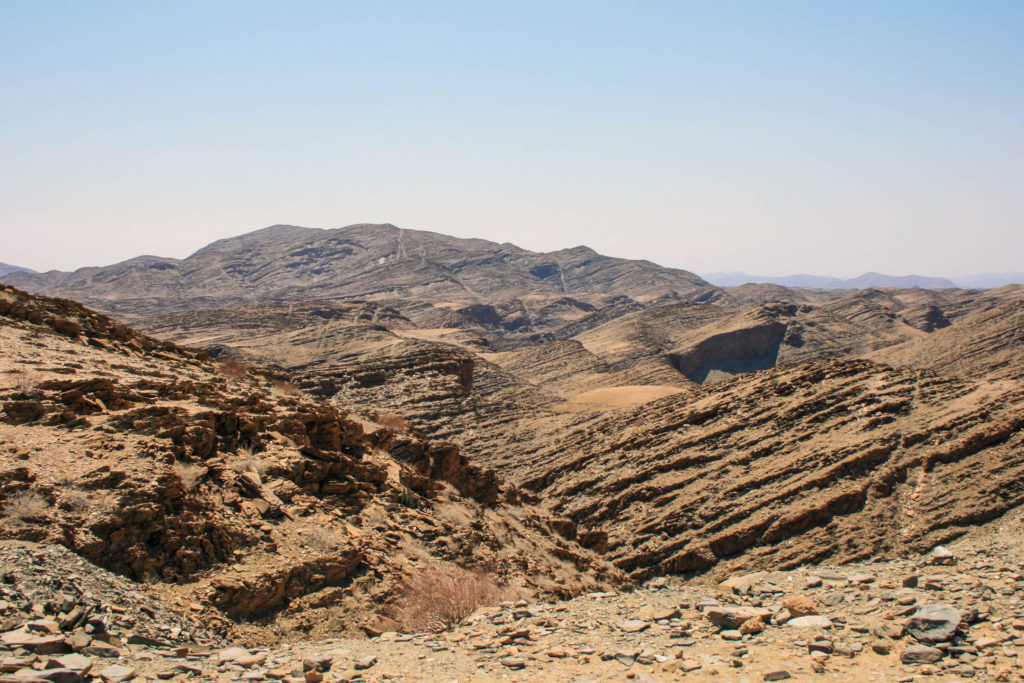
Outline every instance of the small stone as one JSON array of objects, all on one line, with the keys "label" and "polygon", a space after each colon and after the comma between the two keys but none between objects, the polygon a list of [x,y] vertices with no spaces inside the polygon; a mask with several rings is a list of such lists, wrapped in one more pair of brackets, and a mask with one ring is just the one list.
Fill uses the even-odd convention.
[{"label": "small stone", "polygon": [[783,680],[791,678],[791,674],[785,670],[780,669],[767,672],[763,675],[763,680],[768,681],[774,681]]},{"label": "small stone", "polygon": [[787,627],[800,628],[823,628],[827,629],[833,627],[833,622],[828,617],[821,615],[808,615],[791,619],[785,623]]},{"label": "small stone", "polygon": [[738,632],[743,635],[751,635],[761,633],[765,628],[765,621],[760,617],[749,619],[741,624]]},{"label": "small stone", "polygon": [[363,670],[371,668],[378,661],[375,655],[368,655],[355,660],[353,665],[356,670]]},{"label": "small stone", "polygon": [[526,665],[526,660],[521,657],[507,657],[500,660],[502,665],[511,669],[523,669]]},{"label": "small stone", "polygon": [[699,661],[692,659],[686,659],[681,662],[680,666],[684,672],[689,672],[694,671],[700,669],[702,665]]},{"label": "small stone", "polygon": [[873,643],[871,647],[873,652],[877,654],[885,656],[891,654],[891,645],[887,643],[881,642]]},{"label": "small stone", "polygon": [[634,633],[643,631],[650,627],[649,623],[645,621],[637,619],[621,619],[616,622],[616,627],[627,633]]},{"label": "small stone", "polygon": [[329,671],[333,663],[333,657],[326,654],[321,654],[308,657],[303,659],[302,666],[304,671],[316,670],[317,671],[324,672]]},{"label": "small stone", "polygon": [[931,664],[939,661],[943,656],[942,650],[925,645],[917,644],[913,644],[906,647],[900,654],[900,659],[903,664]]},{"label": "small stone", "polygon": [[927,556],[928,564],[937,565],[943,565],[947,566],[956,564],[957,560],[956,555],[943,546],[936,546]]},{"label": "small stone", "polygon": [[136,670],[130,667],[116,664],[107,667],[99,673],[101,678],[108,683],[114,683],[130,679],[136,677]]},{"label": "small stone", "polygon": [[217,659],[219,663],[233,662],[239,659],[251,655],[248,651],[240,647],[231,647],[218,652]]},{"label": "small stone", "polygon": [[76,671],[84,675],[91,669],[93,662],[91,658],[78,654],[73,653],[58,657],[54,660],[58,663],[60,667]]},{"label": "small stone", "polygon": [[800,617],[810,615],[817,615],[819,611],[817,606],[811,598],[801,595],[792,595],[783,600],[783,607],[790,612],[792,617]]}]

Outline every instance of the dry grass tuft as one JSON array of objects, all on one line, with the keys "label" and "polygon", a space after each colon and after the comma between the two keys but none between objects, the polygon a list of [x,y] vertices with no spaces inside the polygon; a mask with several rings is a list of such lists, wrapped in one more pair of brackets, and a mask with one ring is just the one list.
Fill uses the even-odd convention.
[{"label": "dry grass tuft", "polygon": [[394,414],[378,414],[372,417],[372,421],[397,433],[406,434],[411,433],[411,427],[407,421],[401,416]]},{"label": "dry grass tuft", "polygon": [[273,390],[291,396],[299,395],[301,391],[298,386],[291,382],[282,380],[272,380],[271,384]]},{"label": "dry grass tuft", "polygon": [[15,523],[48,522],[51,506],[40,494],[30,491],[19,491],[10,495],[4,507],[5,518]]},{"label": "dry grass tuft", "polygon": [[39,376],[34,371],[24,368],[17,371],[15,378],[16,384],[18,389],[23,396],[27,398],[36,396],[40,393],[38,387],[39,381]]},{"label": "dry grass tuft", "polygon": [[219,373],[225,376],[235,378],[240,378],[245,376],[249,373],[247,367],[238,361],[231,359],[219,359],[217,362],[217,369]]},{"label": "dry grass tuft", "polygon": [[503,599],[506,593],[490,575],[482,571],[470,571],[454,565],[438,564],[423,570],[406,580],[402,593],[395,606],[396,619],[404,632],[439,632],[455,627],[480,607],[498,602]]},{"label": "dry grass tuft", "polygon": [[178,477],[186,491],[193,491],[198,485],[202,478],[206,473],[206,468],[198,465],[176,462],[172,468],[174,474]]},{"label": "dry grass tuft", "polygon": [[302,536],[307,545],[317,551],[324,554],[329,554],[337,550],[341,545],[338,535],[328,528],[321,526],[309,526],[302,529]]}]

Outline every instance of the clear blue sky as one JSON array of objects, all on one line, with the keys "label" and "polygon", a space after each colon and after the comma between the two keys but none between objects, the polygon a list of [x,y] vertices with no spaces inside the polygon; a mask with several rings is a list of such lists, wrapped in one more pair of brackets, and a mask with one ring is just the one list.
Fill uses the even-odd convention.
[{"label": "clear blue sky", "polygon": [[41,269],[106,264],[144,253],[183,257],[212,240],[281,222],[325,228],[372,221],[504,241],[544,251],[584,243],[604,252],[700,271],[735,270],[771,274],[803,272],[849,276],[868,270],[945,275],[1024,268],[1024,1],[720,2],[81,2],[0,0],[0,261]]}]

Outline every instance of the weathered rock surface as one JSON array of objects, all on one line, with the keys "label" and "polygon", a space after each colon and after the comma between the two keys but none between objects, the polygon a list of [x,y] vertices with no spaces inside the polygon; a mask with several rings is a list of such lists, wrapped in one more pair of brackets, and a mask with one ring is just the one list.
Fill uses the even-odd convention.
[{"label": "weathered rock surface", "polygon": [[965,382],[894,370],[862,361],[842,361],[781,368],[719,384],[696,401],[681,393],[592,422],[560,438],[557,444],[512,463],[527,488],[550,500],[553,510],[574,519],[585,534],[601,534],[602,545],[619,566],[641,577],[655,574],[786,567],[828,558],[847,560],[926,549],[962,534],[973,525],[996,518],[1024,502],[1018,482],[1024,473],[1024,395],[1020,386],[1003,382]]}]

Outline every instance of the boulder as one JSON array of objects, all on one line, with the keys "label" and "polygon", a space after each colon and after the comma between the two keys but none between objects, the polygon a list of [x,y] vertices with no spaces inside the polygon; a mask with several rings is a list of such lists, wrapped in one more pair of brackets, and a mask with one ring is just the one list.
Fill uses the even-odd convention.
[{"label": "boulder", "polygon": [[920,642],[930,644],[951,641],[961,621],[961,612],[954,607],[944,604],[931,604],[920,607],[912,616],[906,625],[906,631]]}]

